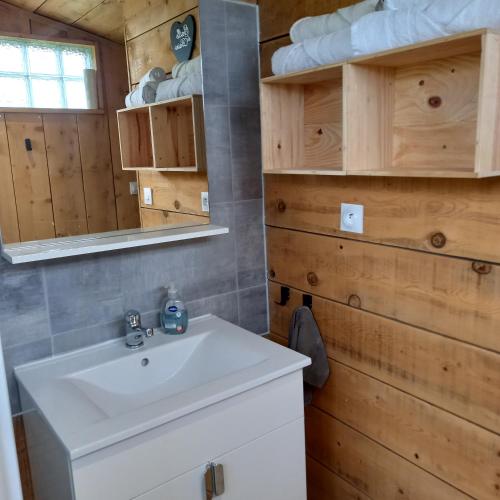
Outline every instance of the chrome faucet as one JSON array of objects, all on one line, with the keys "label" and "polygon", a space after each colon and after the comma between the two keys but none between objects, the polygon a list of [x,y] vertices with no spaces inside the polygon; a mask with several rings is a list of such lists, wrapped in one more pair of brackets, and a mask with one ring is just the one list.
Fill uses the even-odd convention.
[{"label": "chrome faucet", "polygon": [[131,310],[126,313],[125,317],[126,327],[126,347],[130,349],[136,349],[141,348],[144,344],[144,338],[148,338],[154,335],[154,330],[151,328],[142,328],[141,323],[141,317],[139,311]]}]

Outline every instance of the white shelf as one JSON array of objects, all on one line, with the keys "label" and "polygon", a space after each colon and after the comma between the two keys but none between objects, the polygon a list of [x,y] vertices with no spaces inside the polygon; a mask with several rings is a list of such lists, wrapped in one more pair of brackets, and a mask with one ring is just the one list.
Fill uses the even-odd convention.
[{"label": "white shelf", "polygon": [[37,241],[24,243],[8,244],[2,246],[1,253],[2,257],[12,264],[18,264],[56,259],[74,256],[112,251],[122,249],[147,246],[208,237],[229,233],[229,228],[213,225],[174,227],[170,226],[165,228],[129,230],[98,234]]}]

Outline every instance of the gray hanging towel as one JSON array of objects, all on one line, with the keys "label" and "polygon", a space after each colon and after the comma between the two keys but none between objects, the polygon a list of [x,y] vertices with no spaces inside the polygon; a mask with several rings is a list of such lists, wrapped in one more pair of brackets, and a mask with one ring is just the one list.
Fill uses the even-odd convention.
[{"label": "gray hanging towel", "polygon": [[311,358],[313,364],[303,369],[304,385],[304,401],[306,405],[311,404],[313,388],[319,388],[323,387],[327,380],[330,372],[327,354],[320,332],[311,310],[307,307],[299,307],[294,312],[292,316],[289,331],[289,336],[288,347]]}]

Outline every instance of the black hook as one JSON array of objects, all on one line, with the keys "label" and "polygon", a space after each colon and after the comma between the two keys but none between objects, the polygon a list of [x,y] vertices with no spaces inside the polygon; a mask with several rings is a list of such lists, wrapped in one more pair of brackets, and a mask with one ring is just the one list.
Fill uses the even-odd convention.
[{"label": "black hook", "polygon": [[31,139],[27,138],[25,140],[25,145],[26,151],[32,151],[32,144]]},{"label": "black hook", "polygon": [[312,310],[312,295],[304,294],[303,297],[303,306],[307,307]]},{"label": "black hook", "polygon": [[280,301],[275,301],[275,303],[281,306],[285,306],[289,300],[290,298],[290,288],[288,287],[281,286],[280,296]]}]

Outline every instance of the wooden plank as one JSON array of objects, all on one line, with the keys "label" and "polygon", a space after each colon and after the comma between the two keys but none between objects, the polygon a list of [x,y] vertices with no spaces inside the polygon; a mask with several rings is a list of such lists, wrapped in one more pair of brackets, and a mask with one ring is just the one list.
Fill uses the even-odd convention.
[{"label": "wooden plank", "polygon": [[[171,27],[174,22],[184,20],[186,15],[193,15],[199,27],[199,9],[196,8],[161,25],[127,42],[129,70],[131,83],[134,84],[138,83],[141,77],[153,66],[159,66],[170,72],[176,61],[175,57],[171,49],[170,34]],[[197,37],[193,54],[193,58],[200,54],[200,37]]]},{"label": "wooden plank", "polygon": [[110,151],[109,132],[106,117],[94,115],[79,115],[77,121],[85,195],[89,233],[94,233],[117,230],[117,223],[113,176]]},{"label": "wooden plank", "polygon": [[[53,212],[46,154],[46,149],[42,118],[40,114],[5,114],[7,128],[18,217],[20,236],[21,241],[28,241],[51,238],[55,236]],[[25,139],[31,139],[32,150],[28,152],[25,143]]]},{"label": "wooden plank", "polygon": [[[171,173],[149,172],[139,172],[141,188],[140,193],[140,201],[141,207],[179,212],[189,214],[202,215],[207,215],[201,208],[201,192],[208,192],[208,181],[206,173]],[[145,205],[143,197],[143,188],[150,187],[153,189],[153,205]]]},{"label": "wooden plank", "polygon": [[[308,454],[372,499],[447,500],[465,500],[469,497],[365,436],[328,415],[313,407],[307,407],[306,412],[306,443]],[[336,497],[330,496],[329,500]]]},{"label": "wooden plank", "polygon": [[331,360],[330,365],[330,379],[321,391],[315,393],[313,401],[314,405],[410,461],[473,497],[487,500],[500,498],[500,436],[468,422],[394,388]]},{"label": "wooden plank", "polygon": [[[372,178],[355,177],[343,178],[280,176],[265,176],[266,222],[270,225],[324,234],[337,235],[359,240],[368,241],[500,263],[500,179],[474,180],[463,180]],[[364,204],[364,234],[340,232],[340,207],[343,202]],[[432,245],[433,237],[440,233],[446,238],[440,240],[441,249]]]},{"label": "wooden plank", "polygon": [[104,80],[105,103],[109,126],[111,153],[118,226],[118,230],[140,228],[139,205],[137,195],[130,194],[130,182],[135,182],[137,177],[135,172],[127,172],[122,169],[117,117],[116,110],[122,108],[128,89],[128,79],[126,65],[126,54],[123,46],[106,45],[101,48],[102,61],[107,70]]},{"label": "wooden plank", "polygon": [[20,241],[19,229],[17,211],[12,172],[7,132],[6,128],[4,115],[0,113],[0,184],[1,188],[0,205],[0,228],[2,241],[5,243],[15,243]]},{"label": "wooden plank", "polygon": [[78,20],[97,6],[102,3],[102,0],[73,0],[69,2],[66,0],[44,0],[36,10],[36,13],[48,17],[57,17],[58,20],[67,24],[71,24]]},{"label": "wooden plank", "polygon": [[280,48],[288,45],[292,43],[290,37],[287,35],[279,38],[275,40],[273,40],[260,44],[260,64],[261,76],[262,78],[269,77],[273,75],[272,68],[272,55]]},{"label": "wooden plank", "polygon": [[24,500],[35,500],[33,486],[27,441],[23,418],[22,416],[13,417],[13,425],[15,437],[21,482],[23,497]]},{"label": "wooden plank", "polygon": [[392,318],[480,346],[500,351],[498,328],[500,320],[500,267],[476,262],[395,248],[268,227],[267,233],[269,270],[276,281],[343,303],[348,303],[355,295],[362,309]]},{"label": "wooden plank", "polygon": [[80,157],[77,123],[76,115],[62,114],[51,114],[43,117],[49,175],[51,188],[56,237],[63,237],[84,234],[88,234],[84,190]]},{"label": "wooden plank", "polygon": [[30,33],[30,20],[27,12],[16,8],[1,1],[0,6],[0,31],[12,33]]},{"label": "wooden plank", "polygon": [[141,227],[146,228],[152,228],[165,225],[195,225],[210,224],[210,219],[208,216],[204,217],[190,214],[186,214],[164,210],[158,210],[145,208],[141,208],[141,220],[142,222]]},{"label": "wooden plank", "polygon": [[[325,343],[329,357],[373,377],[495,432],[500,433],[500,355],[485,350],[357,309],[313,296],[313,313]],[[302,305],[302,293],[294,289],[290,289],[290,301],[284,306],[277,305],[280,298],[280,285],[269,282],[271,331],[286,339],[293,310]]]},{"label": "wooden plank", "polygon": [[369,497],[351,485],[339,476],[328,469],[311,457],[307,457],[306,463],[308,498],[310,500],[331,500],[335,498],[345,500],[369,500]]},{"label": "wooden plank", "polygon": [[197,7],[199,3],[198,0],[125,0],[124,7],[125,29],[125,37],[127,41],[148,31],[171,19],[179,16],[184,13]]},{"label": "wooden plank", "polygon": [[92,32],[119,43],[123,43],[124,38],[123,33],[124,26],[123,11],[123,6],[124,0],[104,0],[74,23],[75,26]]},{"label": "wooden plank", "polygon": [[124,169],[130,168],[153,167],[152,141],[149,108],[138,108],[118,113],[119,138],[121,154],[121,164]]}]

